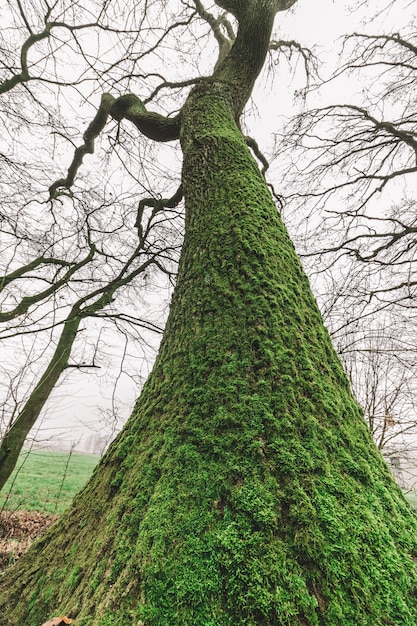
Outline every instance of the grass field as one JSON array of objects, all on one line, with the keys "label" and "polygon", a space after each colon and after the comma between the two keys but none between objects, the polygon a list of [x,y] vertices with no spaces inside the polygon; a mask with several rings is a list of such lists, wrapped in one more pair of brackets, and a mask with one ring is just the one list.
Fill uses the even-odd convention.
[{"label": "grass field", "polygon": [[73,453],[32,450],[22,452],[15,470],[0,494],[0,509],[14,510],[35,510],[47,513],[61,513],[71,502],[74,496],[84,485],[92,473],[99,460],[98,456]]}]

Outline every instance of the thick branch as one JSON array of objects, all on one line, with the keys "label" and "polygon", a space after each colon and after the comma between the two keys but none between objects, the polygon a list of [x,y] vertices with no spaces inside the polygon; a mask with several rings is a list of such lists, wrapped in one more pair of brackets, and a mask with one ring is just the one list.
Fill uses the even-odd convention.
[{"label": "thick branch", "polygon": [[48,38],[52,35],[52,29],[61,28],[73,32],[90,28],[91,27],[97,27],[109,30],[95,22],[78,25],[72,25],[57,21],[48,22],[50,9],[48,9],[45,19],[45,28],[40,32],[34,34],[22,10],[20,11],[23,20],[30,34],[22,45],[20,53],[20,65],[21,71],[0,83],[0,95],[14,88],[18,84],[36,80],[49,83],[62,84],[58,81],[48,80],[41,76],[31,76],[29,71],[28,60],[28,55],[31,48],[38,42]]},{"label": "thick branch", "polygon": [[28,53],[31,47],[37,42],[50,36],[50,28],[48,25],[42,33],[35,34],[31,34],[23,44],[21,50],[20,59],[21,69],[20,73],[16,74],[12,77],[3,81],[0,85],[0,95],[14,88],[17,84],[27,82],[31,79],[28,68],[27,59]]},{"label": "thick branch", "polygon": [[115,101],[114,97],[106,93],[102,95],[100,106],[96,115],[83,135],[84,143],[75,150],[74,157],[67,174],[66,178],[59,179],[50,186],[49,193],[51,199],[61,195],[60,188],[70,189],[74,182],[76,175],[85,155],[94,153],[94,141],[103,129],[107,121],[110,110]]},{"label": "thick branch", "polygon": [[61,188],[70,190],[80,167],[86,154],[94,154],[94,141],[104,128],[110,114],[117,122],[127,118],[147,137],[160,142],[171,141],[179,138],[180,116],[169,118],[154,112],[149,112],[139,97],[133,94],[126,94],[116,99],[110,94],[106,93],[102,95],[99,108],[96,115],[83,135],[84,143],[75,149],[73,160],[68,170],[67,176],[54,182],[49,189],[50,199],[55,198],[62,194]]},{"label": "thick branch", "polygon": [[114,119],[119,120],[126,119],[132,122],[140,131],[143,134],[149,138],[159,142],[165,142],[179,139],[180,119],[180,115],[170,118],[157,113],[148,111],[140,98],[133,94],[126,94],[114,100],[110,113]]},{"label": "thick branch", "polygon": [[262,164],[262,169],[261,171],[264,176],[269,167],[269,163],[268,161],[261,151],[256,140],[249,136],[245,136],[245,141],[248,146],[252,149],[255,155]]},{"label": "thick branch", "polygon": [[[183,190],[182,185],[180,185],[174,195],[169,198],[157,198],[149,197],[141,199],[139,203],[137,216],[135,225],[138,229],[139,240],[141,248],[145,248],[144,244],[150,229],[152,225],[152,221],[155,215],[166,208],[176,208],[183,198]],[[145,230],[144,229],[142,224],[143,212],[146,207],[152,207],[153,209]]]},{"label": "thick branch", "polygon": [[[207,22],[211,28],[219,47],[219,52],[217,61],[215,65],[215,70],[225,58],[230,51],[232,45],[235,39],[235,35],[232,27],[230,23],[224,15],[217,18],[215,17],[205,9],[200,0],[194,0],[197,11],[201,18]],[[228,35],[227,37],[222,31],[222,26],[224,26]]]},{"label": "thick branch", "polygon": [[51,257],[38,257],[29,263],[25,265],[20,267],[16,270],[0,278],[0,290],[1,292],[4,288],[15,280],[25,277],[25,274],[32,271],[38,267],[44,265],[56,265],[62,267],[69,267],[73,265],[71,262],[60,259],[56,259]]}]

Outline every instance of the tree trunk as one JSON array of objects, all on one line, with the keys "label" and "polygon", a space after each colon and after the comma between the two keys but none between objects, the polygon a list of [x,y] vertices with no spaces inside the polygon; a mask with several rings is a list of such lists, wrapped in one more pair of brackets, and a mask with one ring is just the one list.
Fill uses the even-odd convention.
[{"label": "tree trunk", "polygon": [[178,279],[159,356],[129,422],[98,466],[90,482],[55,526],[1,579],[0,610],[3,625],[40,624],[55,615],[65,614],[74,619],[74,626],[246,626],[273,625],[414,626],[417,622],[416,575],[416,521],[374,445],[322,322],[305,276],[265,184],[235,122],[233,108],[220,88],[209,84],[195,89],[182,112],[183,182],[186,205],[186,232]]},{"label": "tree trunk", "polygon": [[70,314],[65,322],[56,348],[49,363],[35,388],[25,403],[16,420],[12,422],[0,444],[0,490],[2,489],[16,466],[20,453],[30,431],[35,424],[45,404],[51,395],[61,375],[67,367],[69,358],[77,333],[81,318]]}]

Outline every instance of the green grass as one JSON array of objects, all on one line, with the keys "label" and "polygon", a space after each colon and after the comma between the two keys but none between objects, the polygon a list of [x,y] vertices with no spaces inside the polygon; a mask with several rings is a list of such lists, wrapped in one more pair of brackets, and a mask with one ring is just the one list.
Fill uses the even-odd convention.
[{"label": "green grass", "polygon": [[413,510],[413,511],[417,513],[417,492],[415,491],[405,491],[404,489],[404,495]]},{"label": "green grass", "polygon": [[24,450],[21,454],[16,468],[0,494],[0,509],[17,510],[35,510],[47,513],[61,513],[71,502],[74,496],[84,485],[92,473],[99,460],[98,456],[74,453],[37,450]]}]

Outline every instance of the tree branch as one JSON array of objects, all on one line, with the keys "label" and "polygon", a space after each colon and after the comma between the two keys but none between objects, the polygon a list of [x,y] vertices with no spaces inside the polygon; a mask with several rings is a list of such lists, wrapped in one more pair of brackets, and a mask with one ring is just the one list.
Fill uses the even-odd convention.
[{"label": "tree branch", "polygon": [[[197,11],[200,17],[208,23],[219,46],[219,54],[214,69],[222,62],[229,52],[235,39],[235,35],[232,26],[226,16],[222,15],[216,18],[204,8],[200,0],[194,0]],[[225,27],[228,37],[222,31],[221,26]]]},{"label": "tree branch", "polygon": [[49,193],[50,199],[56,198],[63,193],[60,189],[64,188],[69,190],[73,184],[77,173],[85,155],[94,153],[94,141],[103,129],[106,123],[112,107],[115,101],[114,97],[106,93],[102,95],[100,105],[96,115],[83,135],[84,143],[75,149],[73,160],[68,170],[67,176],[54,182],[49,188]]},{"label": "tree branch", "polygon": [[140,98],[133,94],[126,94],[114,100],[110,112],[111,116],[118,121],[126,119],[132,122],[138,129],[143,134],[149,138],[159,142],[165,142],[179,139],[180,121],[180,115],[170,118],[157,113],[148,111]]},{"label": "tree branch", "polygon": [[264,176],[266,172],[269,167],[269,163],[266,158],[261,151],[255,139],[249,136],[245,136],[245,141],[248,146],[252,149],[255,155],[262,164],[263,167],[261,171]]},{"label": "tree branch", "polygon": [[5,322],[18,317],[27,312],[32,305],[38,303],[57,291],[61,287],[66,284],[67,284],[72,275],[91,261],[96,251],[96,247],[93,243],[88,254],[81,262],[71,265],[70,269],[66,272],[62,278],[48,288],[35,294],[32,296],[25,296],[15,308],[6,312],[0,312],[0,322]]},{"label": "tree branch", "polygon": [[[139,203],[135,226],[138,230],[139,239],[141,248],[145,248],[145,241],[149,233],[149,231],[152,225],[152,221],[155,215],[166,208],[176,208],[183,198],[183,189],[181,184],[175,193],[172,197],[163,199],[164,198],[159,198],[149,197],[141,199]],[[143,212],[146,207],[153,207],[153,209],[146,228],[145,230],[142,224]]]},{"label": "tree branch", "polygon": [[289,52],[288,55],[288,60],[291,60],[293,50],[299,53],[303,60],[304,64],[304,69],[306,76],[307,86],[311,76],[318,75],[318,62],[317,58],[309,48],[304,48],[301,44],[294,40],[271,40],[269,48],[272,51],[279,51],[286,48]]},{"label": "tree branch", "polygon": [[25,265],[20,267],[16,270],[0,278],[0,292],[8,285],[14,281],[24,277],[28,272],[32,271],[38,267],[42,265],[55,265],[63,267],[69,267],[73,265],[71,262],[60,259],[58,259],[47,257],[38,257],[29,263]]},{"label": "tree branch", "polygon": [[173,118],[169,118],[154,112],[149,112],[139,97],[133,94],[126,94],[116,99],[110,94],[106,93],[102,95],[100,105],[96,115],[83,135],[84,143],[75,149],[73,160],[68,170],[67,176],[56,181],[49,187],[49,199],[54,199],[67,192],[60,191],[60,189],[70,190],[74,182],[77,173],[83,161],[85,154],[94,154],[94,144],[95,140],[104,128],[109,115],[118,121],[125,119],[130,121],[146,136],[156,141],[163,142],[179,139],[180,114]]}]

